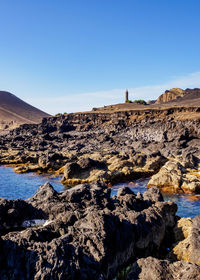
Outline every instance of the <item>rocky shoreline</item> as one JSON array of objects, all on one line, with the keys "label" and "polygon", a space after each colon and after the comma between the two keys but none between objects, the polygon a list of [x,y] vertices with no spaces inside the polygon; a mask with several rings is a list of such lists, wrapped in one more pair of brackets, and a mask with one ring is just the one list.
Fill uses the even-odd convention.
[{"label": "rocky shoreline", "polygon": [[41,124],[35,124],[23,125],[7,134],[0,137],[0,165],[16,165],[15,171],[20,173],[27,172],[51,172],[63,175],[62,182],[69,186],[85,183],[91,183],[101,179],[108,184],[136,179],[154,175],[149,183],[149,187],[156,186],[166,192],[200,193],[200,114],[200,108],[189,108],[182,107],[159,110],[155,109],[149,109],[125,112],[72,114],[43,119]]},{"label": "rocky shoreline", "polygon": [[[16,200],[0,199],[0,233],[1,237],[0,242],[1,249],[0,258],[0,279],[7,279],[100,279],[112,279],[128,266],[127,279],[176,279],[200,279],[200,242],[199,237],[200,215],[193,219],[180,218],[176,217],[177,205],[172,202],[164,202],[161,194],[157,188],[151,188],[143,194],[138,193],[137,195],[128,188],[120,188],[116,196],[111,198],[109,188],[101,182],[90,184],[83,184],[59,193],[48,183],[40,187],[34,196],[26,200]],[[31,221],[44,221],[36,226]],[[180,277],[184,274],[184,278]]]},{"label": "rocky shoreline", "polygon": [[[77,186],[58,193],[48,184],[42,185],[34,196],[26,200],[16,200],[0,199],[0,248],[0,278],[5,280],[14,279],[90,279],[109,280],[114,278],[131,280],[140,279],[146,280],[177,279],[200,279],[200,215],[193,219],[176,217],[177,206],[172,202],[164,202],[160,191],[172,193],[200,193],[200,108],[180,108],[150,109],[125,112],[72,114],[43,119],[41,124],[23,125],[0,137],[0,165],[15,165],[15,172],[49,172],[63,175],[62,182],[68,186]],[[148,185],[149,189],[143,194],[135,194],[128,188],[121,188],[115,197],[110,197],[110,186],[115,183],[152,176]],[[36,226],[33,221],[44,221],[44,223]]]}]

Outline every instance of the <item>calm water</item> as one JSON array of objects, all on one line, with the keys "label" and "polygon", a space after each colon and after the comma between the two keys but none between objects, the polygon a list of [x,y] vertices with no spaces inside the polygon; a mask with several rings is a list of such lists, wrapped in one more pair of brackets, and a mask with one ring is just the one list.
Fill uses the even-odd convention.
[{"label": "calm water", "polygon": [[[54,188],[58,191],[64,190],[64,187],[59,181],[61,177],[56,177],[48,175],[38,175],[34,173],[17,174],[13,171],[11,167],[0,167],[0,197],[14,199],[18,198],[25,199],[33,195],[40,186],[48,181],[52,184]],[[193,217],[200,214],[200,195],[172,194],[174,195],[164,195],[164,199],[174,201],[178,206],[178,210],[177,215],[184,217]],[[133,183],[120,184],[113,187],[112,190],[112,195],[116,194],[118,188],[125,185],[131,188],[135,193],[139,192],[143,193],[146,189],[148,179],[144,180],[138,180]]]},{"label": "calm water", "polygon": [[64,189],[64,186],[59,182],[60,178],[58,177],[49,176],[45,175],[38,175],[34,173],[32,173],[18,174],[13,171],[11,167],[2,167],[1,165],[0,170],[0,197],[2,197],[12,199],[20,198],[21,199],[25,199],[33,195],[39,187],[40,186],[47,182],[47,181],[50,182],[57,191],[60,191]]}]

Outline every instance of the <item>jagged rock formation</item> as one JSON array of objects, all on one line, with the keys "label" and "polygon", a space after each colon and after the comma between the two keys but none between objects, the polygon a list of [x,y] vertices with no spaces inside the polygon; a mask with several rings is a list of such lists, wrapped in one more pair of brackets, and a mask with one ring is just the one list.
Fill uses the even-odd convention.
[{"label": "jagged rock formation", "polygon": [[[0,278],[7,280],[24,279],[28,280],[45,279],[88,279],[112,279],[124,265],[139,257],[145,257],[151,255],[158,256],[163,250],[165,236],[175,225],[175,214],[178,206],[171,202],[163,202],[162,196],[155,187],[142,194],[135,195],[129,188],[121,188],[115,197],[110,198],[110,189],[99,183],[91,185],[80,185],[68,190],[58,193],[48,184],[41,186],[35,195],[24,202],[11,200],[4,200],[0,201],[2,217],[0,221],[1,228],[0,251],[0,267]],[[32,219],[33,217],[37,219],[45,218],[49,220],[42,226],[29,228],[19,231],[15,231],[16,222],[21,223],[23,219]],[[21,216],[21,211],[19,207],[23,202],[32,210]],[[15,213],[15,221],[9,218]]]}]

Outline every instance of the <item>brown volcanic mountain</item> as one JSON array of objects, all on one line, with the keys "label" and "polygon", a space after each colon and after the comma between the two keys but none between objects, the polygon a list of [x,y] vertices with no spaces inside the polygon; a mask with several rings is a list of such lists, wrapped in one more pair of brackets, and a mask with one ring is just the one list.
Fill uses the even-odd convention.
[{"label": "brown volcanic mountain", "polygon": [[6,129],[11,128],[9,129],[19,126],[20,124],[27,123],[39,123],[42,119],[43,117],[47,117],[50,115],[30,105],[9,92],[4,91],[0,91],[0,129]]}]

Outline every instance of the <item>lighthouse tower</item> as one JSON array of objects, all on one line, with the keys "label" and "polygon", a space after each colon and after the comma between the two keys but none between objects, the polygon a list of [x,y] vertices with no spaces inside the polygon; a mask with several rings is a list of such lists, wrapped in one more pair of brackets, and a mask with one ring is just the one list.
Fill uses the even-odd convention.
[{"label": "lighthouse tower", "polygon": [[125,95],[125,103],[127,103],[129,99],[129,94],[127,89],[126,88]]}]

